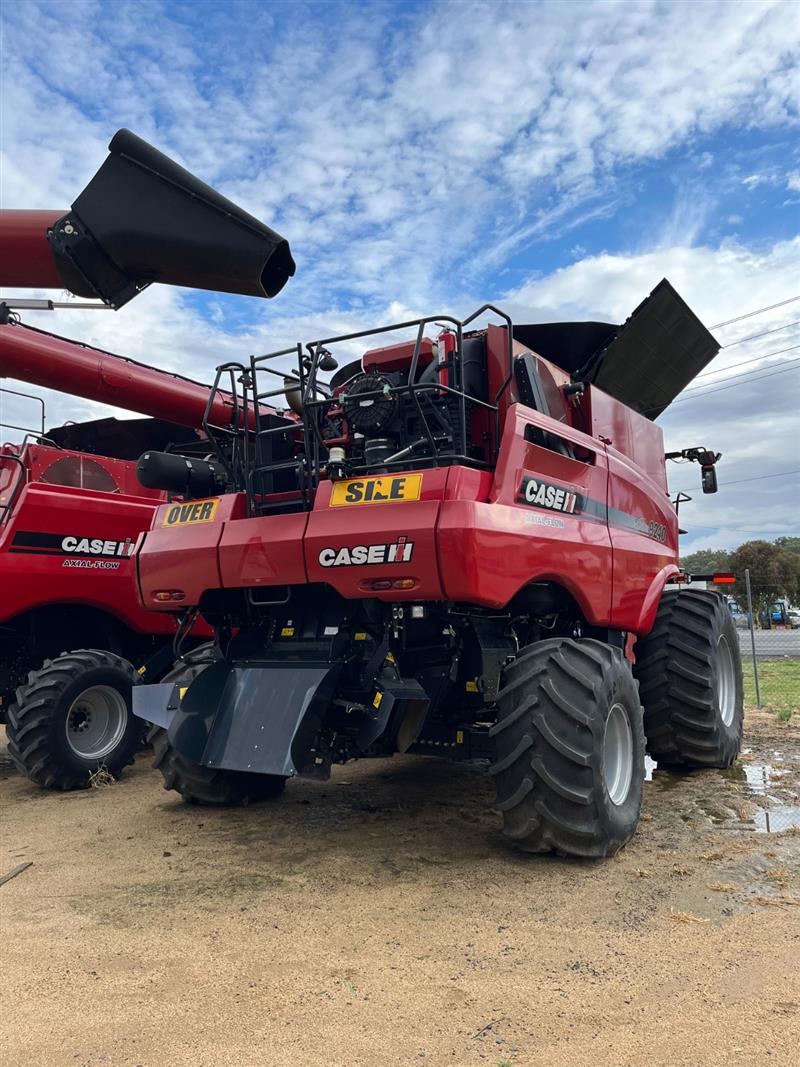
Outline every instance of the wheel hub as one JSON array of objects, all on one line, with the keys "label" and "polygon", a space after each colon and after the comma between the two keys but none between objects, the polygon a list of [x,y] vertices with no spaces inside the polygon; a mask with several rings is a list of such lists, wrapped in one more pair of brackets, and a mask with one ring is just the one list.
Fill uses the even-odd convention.
[{"label": "wheel hub", "polygon": [[717,646],[717,672],[718,700],[721,719],[725,726],[730,727],[733,723],[736,707],[736,675],[732,652],[726,636],[722,634],[719,638]]},{"label": "wheel hub", "polygon": [[128,720],[128,709],[123,695],[111,686],[98,685],[84,690],[73,702],[68,711],[65,726],[67,745],[74,754],[84,760],[99,761],[106,757],[116,748],[125,732]]},{"label": "wheel hub", "polygon": [[603,745],[603,776],[606,789],[611,802],[617,806],[622,805],[628,797],[633,779],[634,748],[632,731],[626,710],[622,704],[616,703],[612,706],[606,721]]}]

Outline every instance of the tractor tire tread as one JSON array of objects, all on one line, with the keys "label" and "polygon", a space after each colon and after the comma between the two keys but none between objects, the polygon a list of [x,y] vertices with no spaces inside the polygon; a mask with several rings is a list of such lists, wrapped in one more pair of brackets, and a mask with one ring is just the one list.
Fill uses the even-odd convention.
[{"label": "tractor tire tread", "polygon": [[[659,763],[671,766],[725,768],[733,762],[739,752],[743,714],[739,642],[733,623],[723,599],[712,590],[669,590],[662,596],[652,631],[637,641],[634,673],[640,684],[640,694],[644,708],[644,723],[649,755]],[[737,676],[734,721],[730,729],[724,726],[717,708],[715,681],[717,642],[725,631]]]},{"label": "tractor tire tread", "polygon": [[[137,680],[133,667],[125,660],[111,653],[93,649],[80,649],[62,655],[54,659],[44,659],[41,669],[28,672],[27,681],[16,688],[16,701],[10,705],[8,713],[7,742],[9,756],[19,771],[35,784],[46,789],[59,788],[65,791],[87,787],[90,783],[86,772],[59,767],[54,764],[50,741],[51,715],[61,691],[61,683],[88,669],[114,668],[123,670],[134,685]],[[119,760],[110,760],[110,772],[117,778],[124,767],[134,762],[135,749],[123,753]]]}]

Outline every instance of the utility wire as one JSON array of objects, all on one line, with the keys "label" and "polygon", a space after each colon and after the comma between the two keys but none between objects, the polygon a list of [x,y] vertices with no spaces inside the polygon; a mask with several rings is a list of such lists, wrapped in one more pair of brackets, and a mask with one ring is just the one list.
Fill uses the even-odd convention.
[{"label": "utility wire", "polygon": [[772,305],[760,308],[714,325],[710,329],[715,330],[778,308],[793,302],[800,300],[800,294]]},{"label": "utility wire", "polygon": [[795,320],[784,325],[753,335],[738,339],[725,345],[721,346],[721,351],[737,345],[755,340],[784,330],[795,326],[800,325],[800,320]]},{"label": "utility wire", "polygon": [[[800,357],[780,362],[779,364],[773,366],[757,367],[747,371],[741,371],[735,374],[719,379],[711,383],[705,383],[692,389],[687,389],[686,393],[693,393],[713,387],[720,383],[730,381],[735,379],[744,378],[762,371],[771,371],[776,369],[779,365],[787,367],[797,362]],[[791,348],[783,351],[789,351],[800,349],[800,344]],[[727,370],[732,368],[721,368],[720,373]]]},{"label": "utility wire", "polygon": [[[716,392],[738,387],[741,384],[750,384],[756,381],[768,378],[800,368],[793,366],[788,366],[780,370],[776,370],[768,374],[764,374],[754,378],[750,378],[746,383],[735,382],[734,384],[724,385],[717,388],[713,387],[703,391],[698,391],[689,396],[685,396],[674,401],[672,406],[679,403],[695,399],[703,398]],[[737,375],[733,377],[741,377],[741,375]],[[799,361],[790,361],[794,363]]]},{"label": "utility wire", "polygon": [[696,376],[696,380],[714,374],[723,373],[736,368],[765,360],[773,356],[796,350],[800,345],[767,353],[761,355],[742,362],[724,367],[721,367],[717,370],[708,371]]},{"label": "utility wire", "polygon": [[[757,480],[763,480],[781,477],[787,477],[796,474],[800,474],[800,469],[778,472],[730,481],[720,482],[720,488],[724,488],[728,486],[750,482]],[[670,486],[670,493],[689,492],[692,487],[685,489],[677,489]]]}]

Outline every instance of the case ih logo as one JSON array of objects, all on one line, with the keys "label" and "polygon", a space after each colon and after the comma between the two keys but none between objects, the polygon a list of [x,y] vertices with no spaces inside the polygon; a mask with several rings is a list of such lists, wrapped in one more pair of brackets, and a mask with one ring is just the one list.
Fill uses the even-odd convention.
[{"label": "case ih logo", "polygon": [[[98,560],[127,559],[132,556],[135,544],[130,538],[123,540],[96,538],[79,535],[69,535],[29,531],[16,532],[10,551],[19,553],[93,558]],[[70,562],[65,560],[65,566]]]},{"label": "case ih logo", "polygon": [[373,565],[379,564],[409,562],[412,557],[414,543],[401,536],[396,542],[387,544],[359,545],[353,547],[331,548],[325,548],[320,551],[318,558],[321,566],[326,567]]},{"label": "case ih logo", "polygon": [[134,543],[130,540],[120,541],[70,536],[65,536],[61,542],[61,548],[64,553],[71,555],[91,556],[104,558],[121,557],[128,557],[133,553]]},{"label": "case ih logo", "polygon": [[581,496],[556,485],[538,480],[526,474],[523,478],[517,501],[526,503],[530,505],[564,513],[573,514],[582,510],[583,500]]}]

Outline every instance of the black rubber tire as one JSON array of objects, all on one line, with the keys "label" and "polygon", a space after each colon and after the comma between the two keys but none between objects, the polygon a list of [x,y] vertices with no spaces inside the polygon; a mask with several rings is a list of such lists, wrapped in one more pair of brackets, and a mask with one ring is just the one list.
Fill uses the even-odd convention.
[{"label": "black rubber tire", "polygon": [[164,779],[164,789],[177,791],[186,802],[214,806],[238,806],[278,797],[285,788],[286,778],[210,768],[194,763],[171,748],[165,729],[154,726],[147,737],[153,747],[155,757],[153,766],[160,770]]},{"label": "black rubber tire", "polygon": [[[100,650],[78,650],[63,654],[52,660],[45,660],[41,669],[29,673],[27,682],[16,689],[16,703],[9,708],[9,721],[6,728],[9,754],[19,770],[40,787],[69,790],[89,787],[91,776],[102,766],[113,778],[118,778],[126,765],[132,764],[146,725],[133,715],[131,709],[131,690],[138,680],[134,667],[121,657]],[[124,697],[127,708],[127,721],[118,743],[100,761],[83,758],[68,744],[66,731],[68,714],[74,701],[88,688],[101,685],[116,689]]]},{"label": "black rubber tire", "polygon": [[[557,639],[537,642],[524,648],[504,671],[498,698],[498,722],[489,730],[495,746],[495,760],[490,768],[497,790],[496,809],[503,814],[503,834],[525,852],[552,852],[584,858],[598,858],[614,854],[632,837],[638,824],[642,801],[644,770],[644,733],[636,683],[622,651],[592,639]],[[621,705],[630,727],[632,774],[622,803],[613,803],[604,779],[604,742],[606,723],[612,707]]]},{"label": "black rubber tire", "polygon": [[[743,688],[739,639],[732,617],[722,597],[717,592],[687,589],[666,592],[662,597],[651,633],[636,640],[634,673],[639,681],[648,751],[657,764],[695,768],[725,768],[731,765],[740,751],[743,728]],[[734,678],[735,706],[730,724],[724,723],[720,707],[720,671],[723,664],[719,649],[723,637],[731,654]]]},{"label": "black rubber tire", "polygon": [[[154,755],[154,767],[160,770],[164,779],[164,789],[177,791],[189,803],[219,806],[239,806],[280,796],[285,788],[286,778],[210,768],[197,764],[178,753],[170,746],[166,730],[154,725],[148,733],[148,742],[152,744]],[[215,659],[214,645],[203,645],[187,655],[171,672],[164,676],[163,682],[190,681]]]}]

